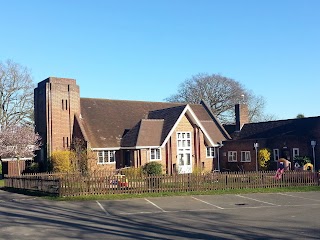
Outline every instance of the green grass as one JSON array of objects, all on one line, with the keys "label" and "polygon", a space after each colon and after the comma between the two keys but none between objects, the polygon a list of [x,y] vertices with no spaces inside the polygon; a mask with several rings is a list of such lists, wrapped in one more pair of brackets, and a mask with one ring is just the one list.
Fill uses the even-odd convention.
[{"label": "green grass", "polygon": [[34,196],[38,196],[46,199],[58,201],[77,201],[100,200],[118,200],[136,198],[164,197],[165,196],[179,196],[202,195],[210,195],[233,194],[261,193],[294,192],[320,191],[320,186],[291,187],[273,188],[241,189],[216,190],[206,191],[179,192],[172,192],[154,193],[132,194],[119,194],[97,195],[92,195],[69,197],[59,197],[51,195],[52,196],[37,191],[9,188],[4,188],[4,180],[0,180],[0,188],[5,191],[18,193],[28,195]]},{"label": "green grass", "polygon": [[0,180],[0,188],[4,187],[4,180],[2,180],[4,179]]},{"label": "green grass", "polygon": [[124,199],[154,197],[175,196],[179,196],[202,195],[211,195],[232,194],[236,194],[259,193],[267,193],[290,192],[301,192],[316,191],[320,191],[320,186],[307,186],[303,187],[294,187],[272,188],[268,188],[246,189],[237,189],[221,190],[203,191],[199,192],[195,191],[191,192],[171,192],[155,193],[133,194],[120,194],[98,195],[91,195],[71,197],[58,197],[46,196],[43,198],[59,201],[76,201],[99,200],[120,200]]}]

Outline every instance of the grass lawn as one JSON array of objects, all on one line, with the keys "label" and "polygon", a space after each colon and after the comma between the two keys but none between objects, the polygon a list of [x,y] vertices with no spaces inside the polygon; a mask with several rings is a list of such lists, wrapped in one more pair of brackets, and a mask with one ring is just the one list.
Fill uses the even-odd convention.
[{"label": "grass lawn", "polygon": [[258,193],[266,193],[289,192],[299,192],[316,191],[320,191],[320,186],[306,186],[304,187],[294,187],[272,188],[268,188],[246,189],[240,189],[218,190],[207,191],[195,192],[197,191],[189,192],[171,192],[155,193],[133,194],[120,194],[98,195],[88,195],[84,196],[66,197],[50,197],[46,196],[43,198],[60,201],[70,201],[77,200],[75,201],[84,200],[114,200],[134,198],[158,197],[167,196],[177,196],[200,195],[212,195],[231,194],[235,194]]},{"label": "grass lawn", "polygon": [[65,197],[49,196],[45,194],[35,191],[31,191],[18,189],[8,188],[4,188],[4,182],[3,178],[0,182],[0,186],[3,190],[22,194],[42,197],[43,198],[58,201],[72,201],[103,200],[115,200],[135,198],[140,198],[170,196],[177,196],[200,195],[210,195],[233,194],[260,193],[266,193],[289,192],[299,192],[316,191],[320,191],[320,186],[314,186],[292,187],[272,188],[240,189],[217,190],[203,191],[179,192],[172,192],[154,193],[132,194],[120,194],[98,195],[92,195],[69,197]]}]

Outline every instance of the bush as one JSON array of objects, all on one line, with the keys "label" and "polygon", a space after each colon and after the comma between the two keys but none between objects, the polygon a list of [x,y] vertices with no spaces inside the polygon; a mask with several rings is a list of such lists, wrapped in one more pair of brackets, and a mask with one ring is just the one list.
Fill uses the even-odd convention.
[{"label": "bush", "polygon": [[73,153],[69,151],[62,151],[58,150],[60,151],[55,151],[52,153],[51,160],[54,172],[69,172],[73,171],[73,168],[72,161],[74,158]]},{"label": "bush", "polygon": [[130,178],[134,178],[141,177],[143,172],[142,173],[142,169],[141,167],[137,168],[131,167],[129,168],[123,169],[121,170],[121,174],[122,174]]},{"label": "bush", "polygon": [[142,169],[143,173],[149,175],[158,175],[162,174],[162,165],[160,163],[156,162],[150,162],[146,164],[145,164]]},{"label": "bush", "polygon": [[261,169],[262,170],[267,170],[269,167],[270,163],[271,151],[269,149],[265,148],[264,148],[260,150],[259,149],[258,156],[259,165]]},{"label": "bush", "polygon": [[39,164],[35,162],[33,162],[28,166],[27,166],[24,172],[27,173],[35,173],[39,172]]}]

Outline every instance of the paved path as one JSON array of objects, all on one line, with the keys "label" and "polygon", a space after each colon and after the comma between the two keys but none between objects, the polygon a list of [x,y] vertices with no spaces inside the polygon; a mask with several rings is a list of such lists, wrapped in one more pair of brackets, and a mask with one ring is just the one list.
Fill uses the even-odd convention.
[{"label": "paved path", "polygon": [[320,192],[292,193],[250,194],[236,195],[213,195],[133,199],[112,201],[108,200],[75,202],[53,201],[0,191],[0,239],[30,239],[34,240],[41,239],[319,239],[320,233]]}]

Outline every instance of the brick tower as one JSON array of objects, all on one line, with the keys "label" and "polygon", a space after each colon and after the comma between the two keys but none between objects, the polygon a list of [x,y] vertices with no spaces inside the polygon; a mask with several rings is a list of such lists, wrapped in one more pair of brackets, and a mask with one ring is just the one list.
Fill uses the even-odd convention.
[{"label": "brick tower", "polygon": [[39,82],[37,87],[34,91],[34,111],[36,131],[38,132],[42,139],[42,146],[40,151],[37,155],[37,160],[47,165],[47,160],[51,155],[53,151],[58,150],[69,149],[71,143],[74,119],[74,115],[80,111],[80,100],[79,87],[74,79],[50,77],[40,82]]}]

